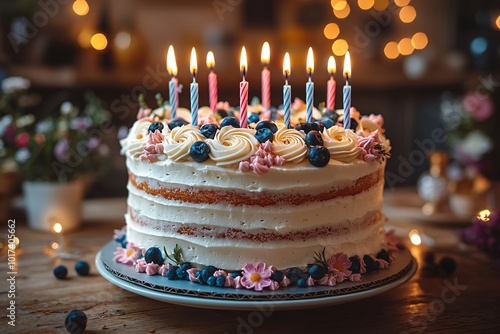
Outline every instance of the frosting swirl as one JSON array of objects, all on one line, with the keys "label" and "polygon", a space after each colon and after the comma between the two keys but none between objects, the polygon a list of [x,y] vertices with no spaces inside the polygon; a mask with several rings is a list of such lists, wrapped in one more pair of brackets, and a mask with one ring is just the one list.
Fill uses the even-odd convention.
[{"label": "frosting swirl", "polygon": [[216,165],[222,166],[225,165],[235,164],[247,159],[255,153],[259,147],[259,142],[254,136],[255,132],[254,130],[245,128],[234,128],[230,126],[225,126],[217,132],[214,139],[209,139],[206,141],[209,146],[211,151],[209,155],[212,160],[216,162]]},{"label": "frosting swirl", "polygon": [[283,125],[281,125],[275,135],[273,143],[273,153],[278,156],[280,156],[288,162],[298,163],[302,161],[305,157],[307,152],[307,148],[304,140],[306,135],[302,132],[292,129],[288,129]]},{"label": "frosting swirl", "polygon": [[122,147],[121,154],[125,154],[126,153],[130,156],[134,158],[139,158],[144,151],[143,146],[147,143],[149,138],[148,133],[149,126],[153,123],[149,118],[144,118],[135,122],[132,128],[131,128],[127,137],[121,140],[120,143]]},{"label": "frosting swirl", "polygon": [[337,126],[333,126],[328,129],[325,128],[323,132],[323,137],[324,145],[329,151],[332,159],[345,163],[349,163],[355,160],[359,155],[359,150],[357,137],[355,133],[349,130],[347,132],[344,128]]},{"label": "frosting swirl", "polygon": [[174,128],[169,135],[165,136],[164,152],[170,160],[177,161],[187,158],[189,154],[190,149],[193,143],[197,141],[204,141],[205,137],[201,133],[197,126],[189,125],[185,125],[183,126]]}]

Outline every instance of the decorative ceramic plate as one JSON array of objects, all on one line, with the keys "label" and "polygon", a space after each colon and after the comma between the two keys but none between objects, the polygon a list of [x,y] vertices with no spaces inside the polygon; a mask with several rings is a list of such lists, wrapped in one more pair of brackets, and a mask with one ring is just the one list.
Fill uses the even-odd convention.
[{"label": "decorative ceramic plate", "polygon": [[136,294],[160,301],[187,306],[214,309],[245,310],[266,309],[280,310],[319,307],[355,301],[377,295],[393,289],[407,282],[415,273],[417,269],[417,264],[410,251],[406,249],[397,254],[395,259],[389,268],[362,276],[362,282],[355,282],[345,281],[333,287],[326,286],[300,287],[295,286],[275,291],[265,291],[257,292],[252,290],[228,288],[209,286],[182,280],[169,280],[160,275],[150,276],[143,273],[136,273],[133,267],[118,263],[113,261],[113,253],[118,245],[114,240],[106,244],[97,254],[95,262],[98,271],[106,279],[112,283],[126,290]]}]

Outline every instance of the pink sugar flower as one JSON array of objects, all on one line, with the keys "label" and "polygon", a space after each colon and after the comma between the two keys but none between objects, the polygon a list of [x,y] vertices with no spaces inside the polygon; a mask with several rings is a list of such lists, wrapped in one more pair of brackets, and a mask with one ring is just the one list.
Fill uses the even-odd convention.
[{"label": "pink sugar flower", "polygon": [[331,286],[335,286],[337,283],[336,279],[336,275],[332,273],[326,273],[321,279],[316,282],[320,285],[326,286],[324,285]]},{"label": "pink sugar flower", "polygon": [[158,274],[164,277],[165,277],[167,272],[171,267],[171,266],[169,263],[168,265],[164,264],[158,268]]},{"label": "pink sugar flower", "polygon": [[114,261],[129,265],[131,265],[137,260],[141,253],[141,250],[132,242],[128,242],[126,248],[125,248],[118,246],[115,252],[114,253]]},{"label": "pink sugar flower", "polygon": [[196,272],[199,271],[195,268],[191,268],[186,271],[187,272],[189,276],[189,280],[192,282],[199,282],[197,277],[196,276]]},{"label": "pink sugar flower", "polygon": [[249,289],[253,289],[256,291],[262,291],[266,287],[270,286],[272,283],[270,277],[272,273],[271,267],[266,268],[266,264],[263,262],[258,262],[256,266],[248,262],[243,268],[243,276],[241,279],[241,283],[245,288]]},{"label": "pink sugar flower", "polygon": [[146,271],[147,264],[145,260],[142,258],[140,259],[138,259],[135,263],[134,268],[137,273],[145,273]]},{"label": "pink sugar flower", "polygon": [[361,281],[361,274],[352,274],[350,275],[349,275],[348,279],[353,282],[357,282]]},{"label": "pink sugar flower", "polygon": [[337,253],[333,255],[328,259],[328,265],[329,273],[334,274],[337,282],[341,282],[346,279],[352,273],[349,269],[352,264],[348,257],[346,253]]},{"label": "pink sugar flower", "polygon": [[158,273],[159,265],[152,262],[146,264],[146,269],[145,271],[147,275],[152,276],[156,275]]},{"label": "pink sugar flower", "polygon": [[470,113],[473,119],[479,122],[483,122],[490,118],[494,112],[494,108],[493,104],[491,100],[488,96],[476,92],[470,93],[466,95],[463,101],[463,105],[465,110]]},{"label": "pink sugar flower", "polygon": [[250,162],[246,161],[240,161],[238,169],[239,171],[244,173],[249,172],[251,171]]},{"label": "pink sugar flower", "polygon": [[284,276],[284,277],[280,283],[280,286],[284,287],[288,287],[286,286],[290,285],[290,281],[288,277]]}]

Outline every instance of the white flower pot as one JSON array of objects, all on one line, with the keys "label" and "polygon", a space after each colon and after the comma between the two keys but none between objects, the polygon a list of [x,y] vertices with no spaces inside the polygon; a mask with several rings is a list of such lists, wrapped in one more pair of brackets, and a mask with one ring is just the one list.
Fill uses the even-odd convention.
[{"label": "white flower pot", "polygon": [[84,190],[84,183],[80,180],[76,180],[68,183],[46,182],[33,182],[27,181],[23,183],[24,198],[29,227],[36,230],[47,231],[51,231],[55,223],[61,223],[63,233],[76,229],[81,225],[81,218],[82,202]]}]

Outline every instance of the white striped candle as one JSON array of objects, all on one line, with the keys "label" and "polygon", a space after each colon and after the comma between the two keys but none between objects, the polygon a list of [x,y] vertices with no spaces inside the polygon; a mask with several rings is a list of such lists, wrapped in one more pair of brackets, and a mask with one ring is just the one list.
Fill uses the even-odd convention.
[{"label": "white striped candle", "polygon": [[172,78],[169,82],[169,101],[171,106],[170,117],[172,119],[176,118],[176,112],[178,105],[178,82],[176,77],[177,73],[177,66],[175,56],[174,49],[171,44],[168,49],[166,60],[166,66],[168,71]]},{"label": "white striped candle", "polygon": [[309,78],[306,84],[306,122],[311,122],[313,114],[313,108],[314,84],[311,79],[314,69],[314,65],[313,52],[310,46],[307,56],[306,69]]},{"label": "white striped candle", "polygon": [[349,80],[351,76],[351,64],[349,51],[347,51],[345,56],[344,63],[344,74],[346,79],[346,83],[343,89],[343,100],[344,118],[343,125],[346,130],[350,128],[350,120],[351,98],[351,87],[349,83]]}]

